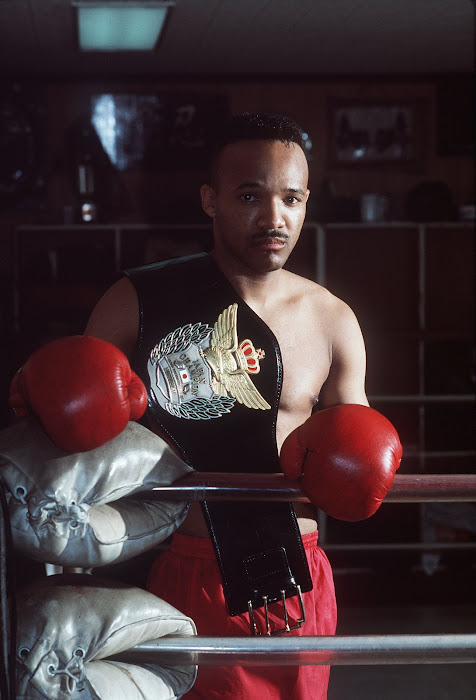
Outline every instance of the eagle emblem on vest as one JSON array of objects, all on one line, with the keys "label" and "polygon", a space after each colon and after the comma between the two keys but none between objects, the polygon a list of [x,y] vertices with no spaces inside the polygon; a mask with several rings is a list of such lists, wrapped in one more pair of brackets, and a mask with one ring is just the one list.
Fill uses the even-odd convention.
[{"label": "eagle emblem on vest", "polygon": [[152,396],[160,406],[173,416],[190,419],[207,419],[216,418],[230,412],[236,401],[250,409],[267,410],[272,408],[255,386],[251,378],[260,372],[260,362],[265,356],[264,351],[255,348],[250,338],[239,342],[237,327],[238,304],[234,303],[224,310],[219,316],[213,327],[200,322],[183,326],[172,331],[155,346],[149,356],[148,367]]}]

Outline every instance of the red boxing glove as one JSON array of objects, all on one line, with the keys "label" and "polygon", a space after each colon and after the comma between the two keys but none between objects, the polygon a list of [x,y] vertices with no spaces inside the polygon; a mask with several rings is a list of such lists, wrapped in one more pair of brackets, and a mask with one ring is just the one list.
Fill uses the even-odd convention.
[{"label": "red boxing glove", "polygon": [[145,387],[140,379],[131,369],[127,358],[122,351],[108,342],[95,337],[78,335],[61,338],[46,344],[34,352],[13,379],[10,389],[10,404],[17,416],[36,415],[46,433],[57,446],[68,452],[81,452],[93,449],[111,440],[122,432],[130,420],[138,420],[143,414],[147,406],[147,395]]},{"label": "red boxing glove", "polygon": [[301,484],[303,491],[312,503],[334,518],[349,521],[363,520],[375,513],[392,484],[395,472],[399,467],[402,455],[402,449],[398,435],[394,427],[382,414],[367,406],[355,404],[344,404],[319,411],[314,414],[287,437],[282,447],[280,457],[283,472],[290,480],[302,477]]}]

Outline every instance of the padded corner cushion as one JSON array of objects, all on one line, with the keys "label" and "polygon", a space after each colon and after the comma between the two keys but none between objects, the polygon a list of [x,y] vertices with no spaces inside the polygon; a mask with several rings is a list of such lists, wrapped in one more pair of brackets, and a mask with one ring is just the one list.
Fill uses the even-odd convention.
[{"label": "padded corner cushion", "polygon": [[186,516],[189,504],[185,502],[160,501],[150,497],[151,488],[170,484],[194,470],[170,449],[164,440],[140,424],[130,422],[119,436],[94,450],[72,454],[63,451],[54,445],[35,419],[24,419],[0,432],[0,476],[5,486],[14,544],[17,549],[36,560],[57,565],[90,568],[118,562],[135,556],[163,541],[179,526]]}]

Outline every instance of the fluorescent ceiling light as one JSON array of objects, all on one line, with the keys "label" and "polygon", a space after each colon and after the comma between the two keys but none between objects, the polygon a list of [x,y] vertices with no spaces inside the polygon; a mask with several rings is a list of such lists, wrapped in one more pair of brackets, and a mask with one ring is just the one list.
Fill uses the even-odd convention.
[{"label": "fluorescent ceiling light", "polygon": [[176,3],[168,0],[162,2],[154,1],[117,1],[79,0],[72,3],[77,9],[79,47],[83,51],[152,51],[156,46],[164,25],[168,10]]}]

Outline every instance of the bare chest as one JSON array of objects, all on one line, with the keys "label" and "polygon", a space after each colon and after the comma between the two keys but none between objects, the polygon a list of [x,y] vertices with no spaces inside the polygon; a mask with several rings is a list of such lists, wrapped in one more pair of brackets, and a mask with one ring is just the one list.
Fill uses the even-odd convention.
[{"label": "bare chest", "polygon": [[330,354],[328,341],[324,333],[318,328],[302,327],[292,331],[280,328],[275,332],[280,348],[283,365],[283,384],[281,398],[281,407],[286,409],[305,410],[309,412],[317,400],[322,386],[328,375],[330,366]]},{"label": "bare chest", "polygon": [[278,446],[280,447],[287,434],[307,419],[318,399],[321,388],[329,373],[331,358],[329,336],[324,323],[319,319],[303,312],[296,312],[289,314],[282,314],[265,320],[278,340],[283,364],[283,382],[278,417]]}]

